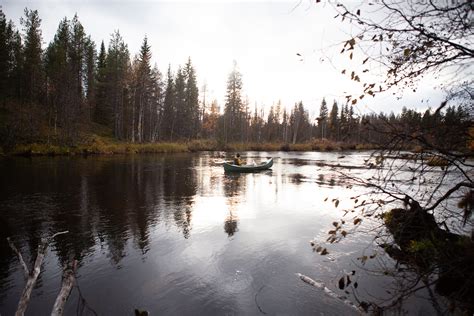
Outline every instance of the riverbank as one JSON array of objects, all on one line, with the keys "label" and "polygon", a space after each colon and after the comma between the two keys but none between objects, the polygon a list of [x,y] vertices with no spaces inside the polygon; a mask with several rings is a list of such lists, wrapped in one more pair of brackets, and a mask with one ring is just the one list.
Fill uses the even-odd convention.
[{"label": "riverbank", "polygon": [[323,139],[299,144],[269,143],[233,143],[223,144],[214,140],[195,140],[187,142],[175,142],[137,143],[121,142],[105,137],[95,136],[94,134],[88,141],[74,146],[70,146],[42,143],[23,144],[14,146],[10,151],[4,151],[0,146],[0,155],[13,156],[55,156],[78,155],[103,155],[126,154],[161,153],[195,152],[204,151],[223,151],[227,152],[250,151],[330,151],[361,150],[376,149],[376,146],[368,144],[359,144],[336,142]]}]

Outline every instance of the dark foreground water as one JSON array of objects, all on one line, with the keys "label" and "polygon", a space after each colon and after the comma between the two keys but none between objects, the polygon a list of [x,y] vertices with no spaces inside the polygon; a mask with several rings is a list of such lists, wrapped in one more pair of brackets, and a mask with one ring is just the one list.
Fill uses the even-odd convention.
[{"label": "dark foreground water", "polygon": [[[367,171],[360,168],[368,153],[314,153],[250,153],[244,155],[257,161],[271,155],[276,157],[273,170],[252,174],[225,174],[214,153],[190,154],[125,156],[119,157],[5,159],[0,161],[0,315],[13,315],[25,281],[17,259],[5,240],[9,235],[23,253],[28,265],[34,259],[39,239],[59,231],[69,230],[68,234],[59,236],[51,243],[27,311],[31,315],[49,314],[61,284],[62,265],[73,257],[79,261],[77,276],[78,286],[87,306],[79,298],[79,289],[74,288],[66,306],[66,314],[73,315],[81,311],[90,315],[93,310],[100,315],[130,315],[135,308],[146,309],[154,315],[262,315],[343,315],[358,314],[350,306],[301,281],[295,274],[300,273],[322,281],[330,289],[356,303],[355,298],[337,289],[337,281],[346,272],[357,269],[357,274],[352,278],[359,281],[359,299],[383,292],[391,280],[359,270],[358,256],[369,252],[370,234],[355,235],[329,248],[330,256],[322,256],[314,252],[309,242],[316,237],[324,240],[332,222],[341,218],[343,209],[353,203],[347,198],[357,190],[343,182],[335,164],[354,166],[343,170],[353,175],[361,174]],[[429,305],[417,301],[412,309],[423,312]],[[331,201],[334,197],[342,200],[336,209]]]}]

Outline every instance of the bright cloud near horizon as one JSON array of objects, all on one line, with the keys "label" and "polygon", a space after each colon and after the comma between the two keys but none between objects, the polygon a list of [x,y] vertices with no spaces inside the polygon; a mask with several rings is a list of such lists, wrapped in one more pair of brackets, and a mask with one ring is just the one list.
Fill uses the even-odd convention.
[{"label": "bright cloud near horizon", "polygon": [[[216,99],[221,107],[224,103],[226,82],[235,60],[243,77],[244,95],[249,100],[251,109],[256,105],[268,107],[280,100],[288,109],[301,100],[312,117],[318,116],[321,99],[325,98],[330,108],[334,99],[342,105],[345,93],[359,88],[348,77],[341,74],[341,70],[349,65],[349,59],[339,56],[340,42],[349,38],[350,26],[333,18],[335,12],[328,3],[317,5],[304,1],[254,2],[247,1],[169,2],[150,0],[146,1],[54,0],[38,1],[6,0],[1,7],[8,20],[13,20],[17,28],[25,7],[38,10],[42,23],[44,47],[54,38],[60,20],[66,17],[70,20],[76,12],[85,30],[99,46],[102,39],[107,45],[113,30],[119,30],[133,57],[137,53],[145,35],[152,49],[153,61],[164,75],[169,65],[175,70],[190,57],[196,69],[199,86],[207,85],[207,100]],[[366,99],[357,107],[356,112],[400,112],[403,106],[423,110],[430,106],[436,108],[445,95],[439,90],[435,90],[433,79],[426,79],[421,82],[417,93],[407,92],[401,100],[396,100],[391,93]]]}]

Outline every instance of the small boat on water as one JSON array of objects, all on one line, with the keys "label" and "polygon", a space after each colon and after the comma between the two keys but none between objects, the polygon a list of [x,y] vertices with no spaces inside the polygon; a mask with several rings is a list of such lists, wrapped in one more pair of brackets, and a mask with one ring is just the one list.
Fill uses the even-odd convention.
[{"label": "small boat on water", "polygon": [[273,165],[273,158],[271,158],[267,160],[258,164],[236,165],[233,164],[229,162],[225,162],[223,163],[224,169],[226,172],[251,172],[270,169]]}]

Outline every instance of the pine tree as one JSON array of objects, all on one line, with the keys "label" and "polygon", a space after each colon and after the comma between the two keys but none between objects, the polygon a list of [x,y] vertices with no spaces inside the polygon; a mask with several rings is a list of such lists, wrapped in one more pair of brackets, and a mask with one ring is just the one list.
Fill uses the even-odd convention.
[{"label": "pine tree", "polygon": [[25,43],[23,52],[24,56],[23,73],[23,91],[26,102],[33,103],[39,103],[43,92],[44,92],[44,76],[42,64],[42,33],[40,27],[42,23],[37,10],[30,10],[25,8],[24,12],[25,16],[21,20],[24,30]]},{"label": "pine tree", "polygon": [[97,61],[96,82],[96,93],[95,91],[96,104],[94,114],[94,120],[99,123],[106,125],[110,125],[112,116],[111,109],[107,105],[107,73],[106,61],[107,57],[104,41],[102,41]]},{"label": "pine tree", "polygon": [[244,118],[242,96],[242,77],[239,71],[238,71],[236,62],[234,62],[234,66],[232,71],[229,75],[227,84],[226,98],[224,112],[224,142],[238,140],[243,138],[241,126]]},{"label": "pine tree", "polygon": [[2,10],[0,8],[0,105],[4,106],[8,93],[7,85],[10,73],[10,69],[11,59],[10,50],[11,32],[9,32],[7,23],[6,18]]},{"label": "pine tree", "polygon": [[86,39],[84,29],[78,18],[76,13],[70,23],[70,39],[69,56],[71,83],[71,98],[70,96],[71,114],[77,119],[81,117],[83,106],[84,88],[83,81],[84,83],[85,56]]},{"label": "pine tree", "polygon": [[186,119],[189,120],[184,136],[187,138],[195,138],[199,129],[199,91],[197,85],[196,74],[191,62],[191,58],[189,57],[185,67],[186,84],[185,89]]},{"label": "pine tree", "polygon": [[164,97],[163,112],[162,116],[161,133],[163,139],[173,140],[174,134],[175,125],[176,117],[176,111],[174,102],[175,100],[174,94],[175,94],[174,84],[173,77],[171,70],[171,66],[169,66],[167,73],[167,81],[165,93]]},{"label": "pine tree", "polygon": [[85,77],[86,91],[87,111],[87,115],[86,117],[88,121],[92,120],[95,111],[96,105],[96,95],[97,87],[96,89],[97,81],[96,82],[97,76],[96,60],[97,56],[96,47],[90,36],[86,37],[85,50]]},{"label": "pine tree", "polygon": [[330,136],[332,139],[339,140],[339,131],[338,106],[336,101],[334,101],[329,117],[329,124]]},{"label": "pine tree", "polygon": [[124,123],[126,109],[129,108],[129,89],[128,82],[130,74],[130,57],[128,48],[119,32],[120,31],[115,31],[112,35],[109,45],[106,61],[106,74],[107,90],[106,97],[107,107],[111,109],[112,115],[113,128],[114,136],[119,139],[124,139],[127,137]]},{"label": "pine tree", "polygon": [[292,143],[294,144],[298,141],[308,140],[310,136],[309,130],[310,130],[309,118],[308,114],[303,105],[302,101],[298,102],[300,103],[296,103],[294,107],[290,116],[290,127],[292,131]]},{"label": "pine tree", "polygon": [[54,134],[57,134],[57,127],[64,127],[69,125],[69,115],[68,108],[70,104],[69,101],[70,80],[71,80],[70,74],[69,55],[68,51],[70,46],[70,42],[69,21],[65,17],[59,24],[57,31],[53,40],[49,45],[46,51],[46,58],[45,63],[46,73],[48,80],[48,95],[47,97],[50,110],[49,113],[49,123],[54,129]]},{"label": "pine tree", "polygon": [[318,126],[321,132],[321,138],[326,138],[327,136],[327,127],[328,111],[327,104],[325,100],[325,98],[323,98],[320,108],[320,113],[318,119]]},{"label": "pine tree", "polygon": [[186,75],[184,70],[180,66],[177,71],[176,76],[174,82],[174,101],[173,101],[176,111],[175,124],[174,129],[174,133],[178,138],[182,139],[187,137],[187,126],[190,122],[189,121],[189,114],[188,110],[186,106]]},{"label": "pine tree", "polygon": [[132,116],[132,142],[135,142],[135,135],[138,142],[150,141],[151,119],[151,102],[153,81],[150,60],[151,62],[151,48],[145,35],[138,58],[136,61],[135,73],[133,86],[134,92],[134,96],[133,113],[138,114]]}]

